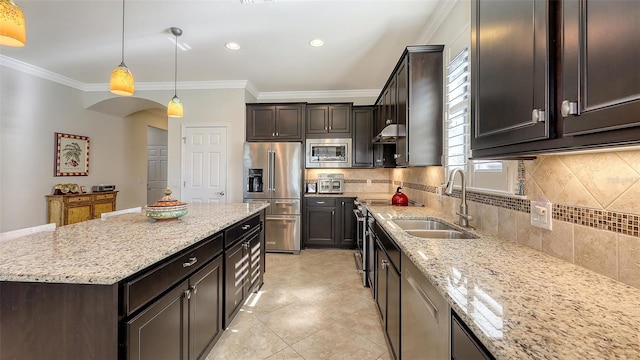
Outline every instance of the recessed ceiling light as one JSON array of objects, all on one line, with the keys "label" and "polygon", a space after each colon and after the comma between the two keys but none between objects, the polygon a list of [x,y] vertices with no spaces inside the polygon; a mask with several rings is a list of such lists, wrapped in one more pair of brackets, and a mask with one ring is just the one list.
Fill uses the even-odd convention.
[{"label": "recessed ceiling light", "polygon": [[225,44],[225,47],[231,50],[239,50],[241,48],[239,44],[234,42],[230,42]]},{"label": "recessed ceiling light", "polygon": [[321,39],[314,39],[309,42],[309,44],[313,47],[320,47],[324,45],[324,41]]}]

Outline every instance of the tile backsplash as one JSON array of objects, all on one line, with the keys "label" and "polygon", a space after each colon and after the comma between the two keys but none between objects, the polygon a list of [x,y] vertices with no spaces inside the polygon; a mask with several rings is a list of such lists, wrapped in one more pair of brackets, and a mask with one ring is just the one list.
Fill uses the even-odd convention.
[{"label": "tile backsplash", "polygon": [[[526,198],[484,194],[472,191],[468,192],[469,213],[474,216],[472,226],[522,244],[599,273],[640,289],[640,150],[610,152],[564,155],[544,155],[530,161],[525,161]],[[345,187],[348,192],[391,192],[401,185],[409,198],[453,215],[460,205],[460,192],[456,191],[450,196],[444,195],[440,201],[435,191],[444,181],[444,171],[442,167],[425,167],[421,168],[386,169],[346,169],[337,171],[345,174]],[[531,200],[550,200],[553,204],[553,231],[530,226],[529,204]]]}]

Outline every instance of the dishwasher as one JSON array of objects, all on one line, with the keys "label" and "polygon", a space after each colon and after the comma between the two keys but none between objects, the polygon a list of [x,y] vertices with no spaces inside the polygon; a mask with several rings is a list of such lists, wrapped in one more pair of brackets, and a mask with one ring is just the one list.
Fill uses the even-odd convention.
[{"label": "dishwasher", "polygon": [[407,256],[403,252],[401,262],[401,272],[402,276],[401,291],[401,306],[402,310],[401,319],[401,359],[427,359],[440,360],[451,359],[449,338],[450,330],[450,307],[444,298],[426,278]]}]

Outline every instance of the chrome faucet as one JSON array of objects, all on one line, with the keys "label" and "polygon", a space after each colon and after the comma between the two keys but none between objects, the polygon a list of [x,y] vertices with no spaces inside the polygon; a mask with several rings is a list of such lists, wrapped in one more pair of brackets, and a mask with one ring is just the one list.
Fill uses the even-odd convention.
[{"label": "chrome faucet", "polygon": [[449,174],[448,179],[445,190],[446,194],[451,195],[453,191],[454,179],[456,173],[459,173],[461,178],[461,189],[462,195],[461,203],[459,208],[459,212],[455,212],[459,217],[459,225],[465,227],[469,227],[469,221],[473,220],[473,216],[468,214],[468,208],[466,200],[466,185],[465,183],[464,172],[459,168],[452,170]]}]

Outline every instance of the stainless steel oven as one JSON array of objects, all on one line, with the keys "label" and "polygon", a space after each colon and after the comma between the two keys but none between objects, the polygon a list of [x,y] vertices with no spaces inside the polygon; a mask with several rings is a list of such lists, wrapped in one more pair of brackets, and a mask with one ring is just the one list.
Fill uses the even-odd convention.
[{"label": "stainless steel oven", "polygon": [[352,139],[338,138],[336,139],[307,139],[305,148],[306,150],[306,168],[351,168]]},{"label": "stainless steel oven", "polygon": [[366,255],[367,251],[366,247],[367,219],[366,208],[356,200],[354,200],[354,207],[353,211],[356,221],[357,226],[356,229],[356,252],[354,255],[357,271],[363,275],[363,286],[365,287],[369,286],[368,278],[366,273],[367,265],[367,259]]}]

